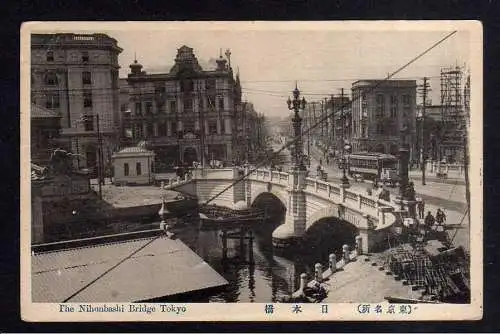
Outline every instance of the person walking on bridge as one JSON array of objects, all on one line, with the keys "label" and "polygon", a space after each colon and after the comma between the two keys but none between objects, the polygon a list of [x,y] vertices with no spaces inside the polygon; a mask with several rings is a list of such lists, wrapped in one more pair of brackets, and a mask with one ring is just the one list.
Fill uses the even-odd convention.
[{"label": "person walking on bridge", "polygon": [[438,208],[436,214],[436,221],[438,225],[442,225],[444,224],[446,220],[446,216],[442,210]]},{"label": "person walking on bridge", "polygon": [[428,211],[427,216],[425,218],[424,222],[426,227],[430,228],[434,225],[435,221],[435,219],[431,212],[432,211]]},{"label": "person walking on bridge", "polygon": [[425,203],[423,199],[421,197],[417,203],[418,215],[420,219],[424,219],[425,209]]}]

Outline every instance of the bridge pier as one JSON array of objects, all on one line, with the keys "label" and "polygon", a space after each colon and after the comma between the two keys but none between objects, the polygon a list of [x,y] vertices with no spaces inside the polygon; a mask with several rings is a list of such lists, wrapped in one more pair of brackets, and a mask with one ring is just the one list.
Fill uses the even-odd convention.
[{"label": "bridge pier", "polygon": [[306,184],[306,179],[307,171],[299,169],[291,169],[288,181],[288,192],[289,198],[287,210],[286,212],[285,223],[277,227],[272,234],[273,246],[280,248],[285,248],[295,244],[301,240],[306,231],[306,222],[307,218],[306,205],[306,195],[304,191]]}]

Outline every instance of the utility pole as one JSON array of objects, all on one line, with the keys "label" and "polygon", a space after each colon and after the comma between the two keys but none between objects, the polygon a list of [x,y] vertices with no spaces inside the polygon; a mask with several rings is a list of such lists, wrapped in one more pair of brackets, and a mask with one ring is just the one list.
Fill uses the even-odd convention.
[{"label": "utility pole", "polygon": [[98,184],[99,198],[102,199],[102,194],[103,172],[103,167],[102,169],[103,162],[102,141],[100,130],[100,122],[99,115],[97,112],[96,117],[97,132],[98,150],[98,162],[99,162],[97,167],[98,175]]},{"label": "utility pole", "polygon": [[[345,156],[345,152],[346,148],[344,136],[345,133],[344,128],[345,123],[344,118],[344,106],[343,102],[342,102],[341,107],[341,115],[340,119],[341,119],[341,146],[342,171],[342,175],[341,184],[343,188],[347,188],[350,187],[349,181],[346,175],[347,164],[347,160]],[[344,88],[341,88],[341,102],[344,98]]]},{"label": "utility pole", "polygon": [[426,164],[426,157],[427,153],[426,149],[425,130],[426,108],[427,93],[430,91],[427,77],[422,78],[424,81],[421,87],[421,92],[423,100],[422,103],[422,108],[420,136],[420,147],[421,161],[422,181],[422,185],[426,184],[425,174]]},{"label": "utility pole", "polygon": [[332,93],[331,100],[331,109],[332,107],[331,121],[332,125],[331,130],[332,131],[331,138],[332,148],[334,152],[337,148],[335,144],[335,124],[336,126],[335,117],[335,108],[334,97]]}]

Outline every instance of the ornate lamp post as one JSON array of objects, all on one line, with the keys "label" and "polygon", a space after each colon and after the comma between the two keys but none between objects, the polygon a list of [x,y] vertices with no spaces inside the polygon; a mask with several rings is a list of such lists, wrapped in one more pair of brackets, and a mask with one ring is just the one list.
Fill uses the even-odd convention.
[{"label": "ornate lamp post", "polygon": [[306,102],[305,98],[300,99],[300,92],[296,84],[293,94],[294,99],[292,101],[289,97],[287,101],[288,109],[294,111],[294,116],[292,119],[292,125],[293,127],[295,140],[293,156],[293,164],[292,169],[299,170],[306,170],[303,159],[303,146],[301,130],[302,130],[302,119],[299,114],[300,110],[304,110],[305,108]]}]

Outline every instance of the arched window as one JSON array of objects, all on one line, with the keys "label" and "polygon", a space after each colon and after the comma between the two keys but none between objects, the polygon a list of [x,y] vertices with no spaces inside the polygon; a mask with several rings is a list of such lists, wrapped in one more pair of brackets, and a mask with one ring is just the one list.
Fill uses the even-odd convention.
[{"label": "arched window", "polygon": [[58,79],[56,74],[52,72],[45,74],[45,80],[44,80],[46,85],[54,86],[58,85]]}]

